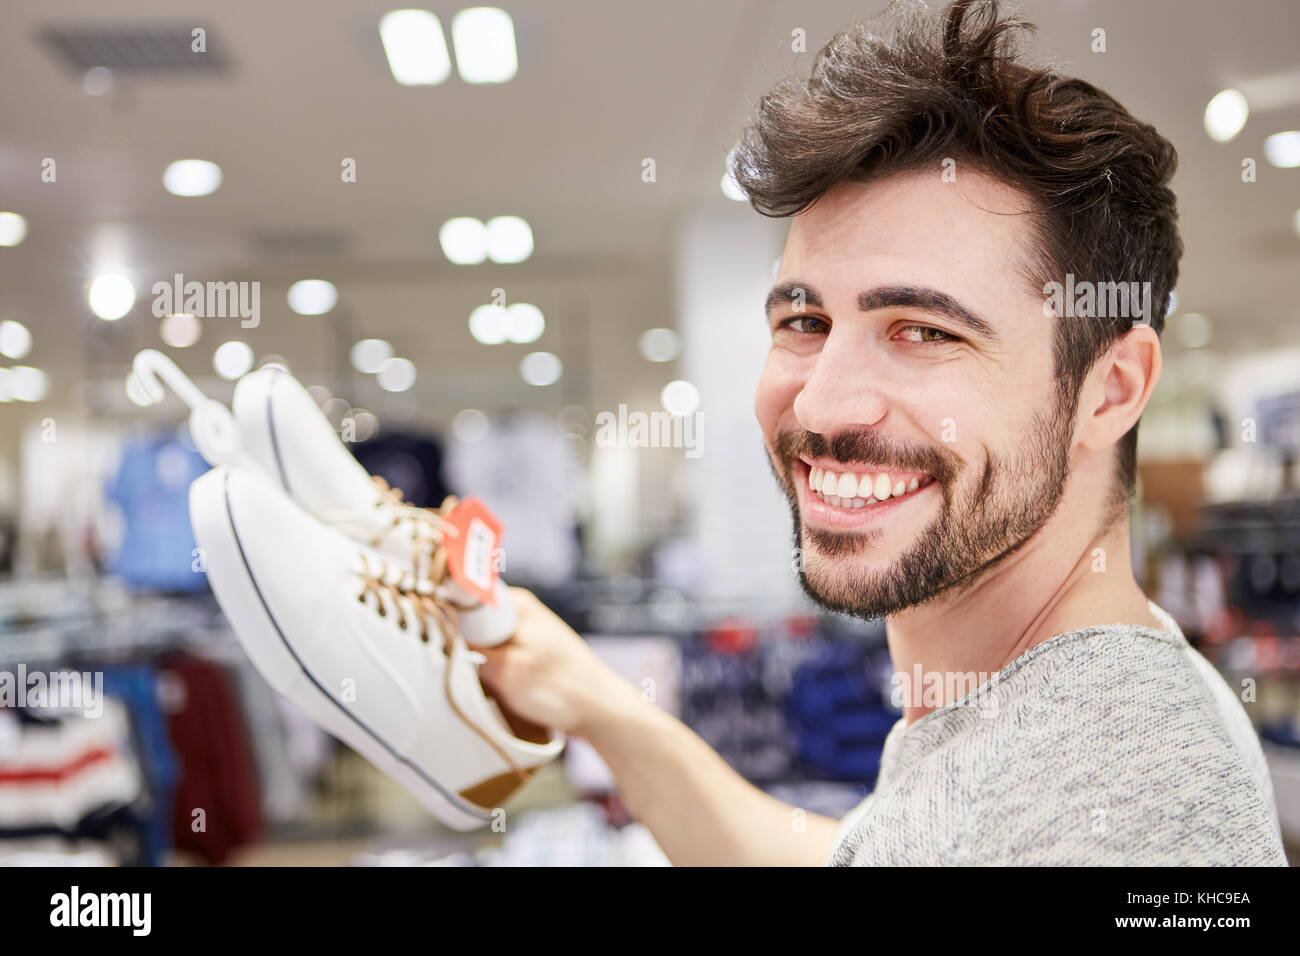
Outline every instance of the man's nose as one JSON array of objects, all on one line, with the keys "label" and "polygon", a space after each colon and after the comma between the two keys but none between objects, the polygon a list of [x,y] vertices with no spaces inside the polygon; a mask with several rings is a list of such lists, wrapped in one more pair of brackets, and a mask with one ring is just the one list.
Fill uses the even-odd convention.
[{"label": "man's nose", "polygon": [[853,344],[847,336],[837,339],[833,331],[819,353],[810,375],[794,400],[793,411],[804,429],[821,434],[829,434],[846,427],[877,425],[885,415],[888,407],[880,386],[882,378],[873,367],[877,359],[873,358],[870,347],[862,343]]}]

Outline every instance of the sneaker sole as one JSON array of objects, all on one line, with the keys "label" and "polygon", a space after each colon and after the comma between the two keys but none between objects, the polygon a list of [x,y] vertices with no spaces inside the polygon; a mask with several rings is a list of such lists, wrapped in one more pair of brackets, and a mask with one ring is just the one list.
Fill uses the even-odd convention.
[{"label": "sneaker sole", "polygon": [[437,819],[458,832],[479,828],[491,820],[490,812],[465,801],[402,755],[342,703],[329,694],[301,658],[268,607],[248,563],[229,502],[227,469],[219,468],[199,478],[191,485],[190,508],[197,544],[205,550],[208,580],[240,643],[273,689],[301,708],[314,722],[353,748],[377,768],[406,787]]}]

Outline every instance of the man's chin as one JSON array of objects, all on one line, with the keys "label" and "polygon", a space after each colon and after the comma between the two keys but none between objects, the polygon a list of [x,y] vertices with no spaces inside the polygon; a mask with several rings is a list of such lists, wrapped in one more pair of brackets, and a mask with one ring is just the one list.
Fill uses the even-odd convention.
[{"label": "man's chin", "polygon": [[[825,610],[866,619],[877,619],[903,609],[898,603],[900,597],[889,583],[893,578],[890,561],[877,558],[866,561],[860,553],[867,548],[863,535],[825,532],[810,537],[804,528],[803,562],[798,573],[799,583],[807,597]],[[829,548],[823,546],[823,536],[833,534]]]}]

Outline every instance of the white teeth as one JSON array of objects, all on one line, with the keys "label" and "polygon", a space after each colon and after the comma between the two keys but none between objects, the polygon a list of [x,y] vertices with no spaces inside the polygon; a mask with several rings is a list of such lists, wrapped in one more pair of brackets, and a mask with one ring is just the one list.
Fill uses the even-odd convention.
[{"label": "white teeth", "polygon": [[808,482],[810,489],[830,505],[847,509],[855,509],[904,495],[917,490],[925,479],[920,478],[900,479],[891,483],[891,477],[888,473],[866,474],[860,476],[850,473],[838,473],[816,466],[809,466]]}]

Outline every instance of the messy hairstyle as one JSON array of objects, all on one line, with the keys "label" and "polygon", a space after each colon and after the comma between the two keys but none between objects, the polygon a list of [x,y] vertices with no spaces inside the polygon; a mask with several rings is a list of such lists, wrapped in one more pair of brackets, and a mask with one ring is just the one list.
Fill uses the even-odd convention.
[{"label": "messy hairstyle", "polygon": [[[1017,45],[1020,34],[1036,28],[991,0],[957,0],[941,13],[897,2],[886,11],[892,27],[882,36],[872,31],[872,21],[858,22],[837,33],[817,55],[808,80],[785,80],[762,97],[732,156],[731,173],[757,211],[783,218],[802,212],[840,181],[872,181],[897,173],[940,169],[944,160],[960,161],[1020,190],[1032,203],[1028,241],[1033,258],[1026,280],[1038,289],[1069,274],[1097,283],[1150,282],[1150,323],[1157,334],[1162,330],[1182,251],[1174,194],[1168,185],[1177,165],[1176,149],[1151,126],[1136,119],[1112,97],[1087,82],[1023,63]],[[1061,400],[1075,410],[1080,387],[1090,368],[1132,324],[1131,318],[1056,318],[1054,356]],[[1117,492],[1130,496],[1135,484],[1137,423],[1119,443]]]}]

